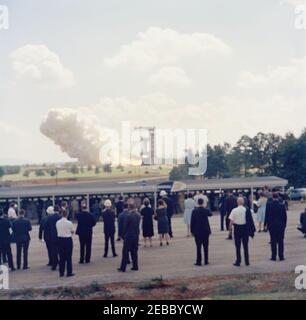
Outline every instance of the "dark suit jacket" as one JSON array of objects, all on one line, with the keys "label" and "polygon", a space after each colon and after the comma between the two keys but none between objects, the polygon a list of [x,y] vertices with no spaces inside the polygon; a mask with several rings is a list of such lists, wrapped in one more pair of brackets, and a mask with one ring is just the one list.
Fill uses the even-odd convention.
[{"label": "dark suit jacket", "polygon": [[102,211],[102,216],[104,223],[104,233],[107,234],[114,234],[115,232],[115,215],[113,211],[109,209],[106,209]]},{"label": "dark suit jacket", "polygon": [[222,215],[226,214],[225,213],[225,205],[226,197],[227,196],[223,195],[219,198],[218,202],[219,210]]},{"label": "dark suit jacket", "polygon": [[0,243],[10,243],[11,238],[10,231],[11,225],[10,221],[6,218],[4,217],[0,217]]},{"label": "dark suit jacket", "polygon": [[163,199],[165,202],[167,206],[167,215],[168,217],[172,217],[174,212],[173,205],[173,203],[171,199],[167,197],[164,197]]},{"label": "dark suit jacket", "polygon": [[211,230],[209,222],[208,217],[212,215],[208,209],[202,207],[198,207],[193,210],[191,218],[191,233],[196,237],[202,238],[211,234]]},{"label": "dark suit jacket", "polygon": [[124,238],[123,227],[124,229],[124,224],[126,217],[128,213],[128,212],[129,211],[125,210],[119,214],[118,219],[118,235],[122,238]]},{"label": "dark suit jacket", "polygon": [[117,218],[122,211],[123,213],[123,209],[124,201],[121,201],[121,200],[115,203],[116,210],[116,212]]},{"label": "dark suit jacket", "polygon": [[33,230],[32,229],[30,221],[28,219],[21,217],[19,217],[19,218],[13,221],[12,226],[13,234],[13,238],[16,243],[21,242],[25,242],[30,240],[31,239],[30,236],[29,231]]},{"label": "dark suit jacket", "polygon": [[57,242],[58,238],[57,236],[57,232],[56,225],[57,221],[61,219],[61,215],[59,213],[55,213],[52,215],[48,216],[47,220],[44,227],[45,228],[45,232],[48,232],[50,236],[50,241],[53,242]]},{"label": "dark suit jacket", "polygon": [[135,239],[139,237],[140,227],[140,222],[141,218],[140,214],[136,211],[131,211],[126,215],[123,228],[124,240],[127,241],[130,239]]},{"label": "dark suit jacket", "polygon": [[47,220],[48,220],[48,216],[44,217],[41,221],[39,229],[39,238],[41,241],[43,237],[46,242],[47,242],[48,240],[49,242],[51,237],[49,228],[45,228]]},{"label": "dark suit jacket", "polygon": [[247,232],[249,236],[253,238],[255,234],[256,230],[251,210],[248,208],[246,208],[246,222]]},{"label": "dark suit jacket", "polygon": [[287,223],[287,214],[285,206],[282,204],[277,200],[274,200],[267,203],[266,210],[265,221],[265,225],[269,231],[273,232],[278,231],[284,231],[286,227]]},{"label": "dark suit jacket", "polygon": [[237,197],[233,195],[232,195],[228,197],[227,197],[225,201],[225,212],[227,216],[229,216],[232,210],[238,206],[237,201]]},{"label": "dark suit jacket", "polygon": [[304,213],[301,213],[300,218],[300,222],[303,232],[305,232],[306,234],[306,212],[302,212]]},{"label": "dark suit jacket", "polygon": [[95,225],[96,225],[96,221],[94,217],[91,213],[87,212],[81,212],[76,215],[76,220],[77,218],[78,223],[76,231],[76,234],[80,236],[92,236],[92,230]]}]

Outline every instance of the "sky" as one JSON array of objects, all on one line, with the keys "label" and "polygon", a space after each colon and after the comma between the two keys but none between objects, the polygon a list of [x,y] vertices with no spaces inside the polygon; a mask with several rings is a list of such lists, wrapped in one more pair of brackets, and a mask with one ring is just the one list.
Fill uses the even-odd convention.
[{"label": "sky", "polygon": [[[9,29],[0,31],[0,164],[54,162],[71,160],[77,149],[82,148],[77,139],[86,142],[97,139],[99,127],[120,128],[121,121],[130,121],[134,124],[170,128],[204,128],[208,130],[208,143],[214,144],[226,142],[235,143],[243,134],[254,135],[258,132],[284,134],[289,131],[299,135],[306,126],[305,89],[306,53],[306,30],[295,27],[300,14],[295,11],[297,5],[306,4],[305,0],[213,0],[157,0],[153,1],[55,0],[51,1],[31,0],[0,0],[0,5],[6,5],[9,10]],[[41,133],[41,123],[47,123],[48,129]]]}]

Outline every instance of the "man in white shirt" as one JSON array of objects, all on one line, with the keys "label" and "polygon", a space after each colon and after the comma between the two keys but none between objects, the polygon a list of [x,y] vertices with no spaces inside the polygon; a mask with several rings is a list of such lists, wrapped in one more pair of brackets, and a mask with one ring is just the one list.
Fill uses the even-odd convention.
[{"label": "man in white shirt", "polygon": [[241,243],[243,244],[245,263],[247,267],[249,264],[249,258],[248,245],[249,235],[247,225],[247,210],[244,206],[244,200],[241,196],[237,200],[238,207],[233,209],[229,215],[230,225],[230,231],[234,226],[234,236],[236,251],[236,261],[233,265],[239,267],[241,263]]},{"label": "man in white shirt", "polygon": [[206,208],[207,208],[209,200],[207,196],[201,191],[197,191],[197,193],[194,197],[195,203],[196,205],[194,206],[199,207],[198,202],[199,199],[203,199],[203,207]]},{"label": "man in white shirt", "polygon": [[11,203],[8,211],[8,218],[11,219],[17,219],[16,207],[15,203]]},{"label": "man in white shirt", "polygon": [[68,215],[68,211],[62,211],[62,218],[56,222],[56,226],[58,239],[59,261],[59,269],[60,277],[64,277],[66,266],[67,268],[67,277],[71,277],[74,276],[72,269],[72,261],[73,243],[72,236],[74,232],[73,228],[73,224],[67,219]]}]

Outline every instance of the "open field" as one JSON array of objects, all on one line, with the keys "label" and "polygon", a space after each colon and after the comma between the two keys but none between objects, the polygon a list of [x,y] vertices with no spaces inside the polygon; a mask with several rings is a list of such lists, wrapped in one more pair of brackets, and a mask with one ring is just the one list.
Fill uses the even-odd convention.
[{"label": "open field", "polygon": [[[145,166],[127,166],[122,170],[116,167],[112,168],[112,172],[104,172],[102,168],[101,168],[99,173],[95,173],[94,169],[89,171],[85,167],[83,172],[76,173],[74,174],[65,170],[59,170],[57,178],[59,180],[57,181],[73,179],[82,180],[108,179],[125,178],[137,178],[155,176],[159,175],[164,176],[168,175],[171,169],[170,166],[151,167]],[[36,176],[33,171],[28,177],[23,175],[26,169],[27,168],[23,168],[20,173],[16,174],[4,175],[0,180],[0,181],[25,182],[31,182],[40,181],[51,182],[56,180],[56,176],[51,176],[47,173],[42,176]]]},{"label": "open field", "polygon": [[[1,293],[0,298],[18,298],[22,297],[55,298],[60,295],[66,298],[98,298],[105,299],[116,298],[120,299],[145,298],[151,299],[178,298],[233,298],[243,299],[247,298],[262,299],[305,299],[305,293],[294,289],[294,270],[297,265],[306,264],[306,240],[296,229],[299,214],[304,208],[305,204],[293,204],[288,213],[288,225],[285,244],[285,250],[286,260],[282,262],[270,262],[270,254],[269,237],[267,233],[256,234],[255,238],[250,241],[250,248],[251,266],[247,267],[243,265],[239,268],[232,266],[234,259],[234,243],[225,239],[227,233],[219,231],[219,216],[215,215],[210,219],[213,233],[210,240],[210,265],[199,267],[193,265],[195,258],[195,245],[193,239],[185,237],[185,226],[182,221],[182,217],[177,217],[173,219],[175,237],[171,242],[169,247],[160,247],[156,236],[152,247],[145,248],[141,246],[139,250],[140,272],[135,272],[128,270],[123,274],[116,271],[121,258],[101,258],[104,245],[101,222],[96,226],[94,234],[92,263],[88,265],[78,265],[79,251],[78,239],[74,236],[74,271],[77,275],[73,278],[58,278],[58,272],[51,272],[46,266],[46,252],[44,244],[39,242],[37,238],[38,228],[34,226],[30,248],[29,259],[31,270],[10,272],[10,288],[18,291],[11,290]],[[117,242],[117,253],[121,252],[122,244]]]}]

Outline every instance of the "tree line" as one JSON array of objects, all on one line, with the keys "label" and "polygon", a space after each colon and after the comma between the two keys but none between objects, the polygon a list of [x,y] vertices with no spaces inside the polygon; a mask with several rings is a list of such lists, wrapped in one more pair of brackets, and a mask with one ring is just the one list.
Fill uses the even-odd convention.
[{"label": "tree line", "polygon": [[[288,133],[284,136],[277,135],[272,133],[267,134],[260,132],[253,137],[244,134],[233,147],[228,143],[207,146],[207,170],[204,175],[206,178],[220,178],[256,176],[267,176],[272,175],[288,179],[290,185],[296,187],[306,187],[306,128],[301,135],[297,137],[293,133]],[[172,168],[169,176],[170,180],[180,180],[194,178],[188,175],[189,164],[183,164]]]}]

